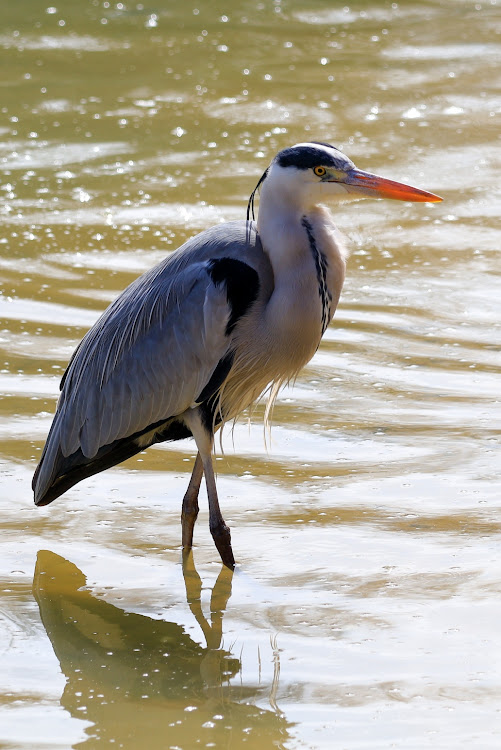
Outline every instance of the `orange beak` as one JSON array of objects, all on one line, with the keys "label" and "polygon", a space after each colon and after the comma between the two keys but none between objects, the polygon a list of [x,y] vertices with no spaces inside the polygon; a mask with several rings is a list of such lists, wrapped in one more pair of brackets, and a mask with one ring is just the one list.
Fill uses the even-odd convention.
[{"label": "orange beak", "polygon": [[345,176],[338,180],[331,180],[340,182],[345,186],[347,191],[351,193],[369,196],[375,198],[385,198],[404,201],[423,202],[442,202],[442,198],[432,193],[401,183],[377,176],[371,173],[362,171],[357,169],[353,169],[346,172]]}]

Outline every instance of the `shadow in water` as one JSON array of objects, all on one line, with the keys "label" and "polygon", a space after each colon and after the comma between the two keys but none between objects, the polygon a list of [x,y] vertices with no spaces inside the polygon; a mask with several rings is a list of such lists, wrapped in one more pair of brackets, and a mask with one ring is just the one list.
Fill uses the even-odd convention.
[{"label": "shadow in water", "polygon": [[[86,728],[87,738],[75,747],[88,749],[110,743],[115,747],[138,748],[189,748],[198,746],[233,747],[281,747],[288,738],[290,725],[276,707],[274,700],[277,685],[243,685],[237,676],[241,670],[241,661],[221,647],[223,617],[230,596],[233,572],[223,567],[213,588],[210,605],[211,623],[204,617],[201,604],[202,582],[195,568],[191,552],[182,562],[188,605],[204,633],[206,648],[195,642],[181,625],[126,612],[85,590],[86,578],[74,564],[49,551],[39,551],[36,564],[33,588],[43,623],[67,681],[60,703],[73,717],[93,723]],[[273,710],[256,705],[258,701],[272,706]]]}]

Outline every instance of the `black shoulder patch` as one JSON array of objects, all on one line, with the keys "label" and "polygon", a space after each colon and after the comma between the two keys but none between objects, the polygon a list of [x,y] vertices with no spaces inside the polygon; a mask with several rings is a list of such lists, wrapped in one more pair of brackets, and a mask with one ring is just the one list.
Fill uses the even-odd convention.
[{"label": "black shoulder patch", "polygon": [[224,257],[219,259],[212,259],[209,263],[209,274],[213,282],[217,286],[224,283],[226,287],[226,293],[231,312],[225,331],[226,335],[230,334],[238,321],[247,311],[258,296],[260,285],[258,274],[253,268],[244,262],[233,258]]}]

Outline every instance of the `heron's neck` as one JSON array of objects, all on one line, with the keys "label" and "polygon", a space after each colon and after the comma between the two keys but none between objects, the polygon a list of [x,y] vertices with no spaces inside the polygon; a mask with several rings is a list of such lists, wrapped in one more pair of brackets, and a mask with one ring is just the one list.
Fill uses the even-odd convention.
[{"label": "heron's neck", "polygon": [[291,200],[283,200],[264,189],[261,196],[258,220],[258,230],[263,247],[269,257],[273,268],[276,294],[271,306],[280,305],[280,311],[275,313],[287,329],[309,330],[308,336],[314,337],[313,330],[318,331],[317,343],[335,311],[344,280],[345,272],[346,251],[341,237],[328,210],[321,206],[304,207]]},{"label": "heron's neck", "polygon": [[269,256],[276,275],[295,262],[297,255],[301,256],[301,251],[304,244],[304,233],[301,222],[305,212],[303,206],[298,203],[295,196],[281,190],[276,190],[265,181],[261,190],[257,225],[260,238],[264,248]]},{"label": "heron's neck", "polygon": [[337,301],[344,278],[345,264],[348,254],[341,235],[336,226],[329,210],[321,205],[306,206],[294,200],[294,196],[268,190],[265,181],[261,195],[258,218],[258,231],[262,244],[270,259],[275,274],[275,282],[291,274],[296,276],[296,284],[304,271],[323,257],[331,272],[329,276],[330,285],[335,285],[331,292]]}]

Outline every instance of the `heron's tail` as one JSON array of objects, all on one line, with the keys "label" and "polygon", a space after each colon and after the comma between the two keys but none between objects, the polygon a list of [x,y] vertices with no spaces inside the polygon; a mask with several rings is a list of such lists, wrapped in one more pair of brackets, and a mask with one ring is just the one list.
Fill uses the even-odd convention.
[{"label": "heron's tail", "polygon": [[60,437],[59,421],[61,417],[58,411],[51,427],[40,461],[35,471],[32,482],[35,505],[40,506],[47,505],[80,481],[112,466],[140,452],[143,448],[134,441],[134,436],[117,440],[108,445],[101,447],[93,457],[85,456],[80,446],[69,455],[65,456],[62,451]]},{"label": "heron's tail", "polygon": [[48,452],[43,455],[34,475],[32,485],[34,492],[34,499],[37,506],[47,505],[80,481],[126,460],[144,449],[131,438],[124,438],[100,449],[94,458],[86,458],[80,449],[67,458],[63,456],[58,446],[54,456],[50,456]]},{"label": "heron's tail", "polygon": [[173,417],[151,425],[141,432],[116,440],[109,444],[101,447],[93,457],[86,457],[80,447],[69,456],[63,455],[58,437],[58,427],[55,419],[47,440],[40,462],[35,472],[32,483],[36,506],[47,505],[80,481],[120,463],[144,450],[153,443],[183,439],[191,436],[191,432]]}]

